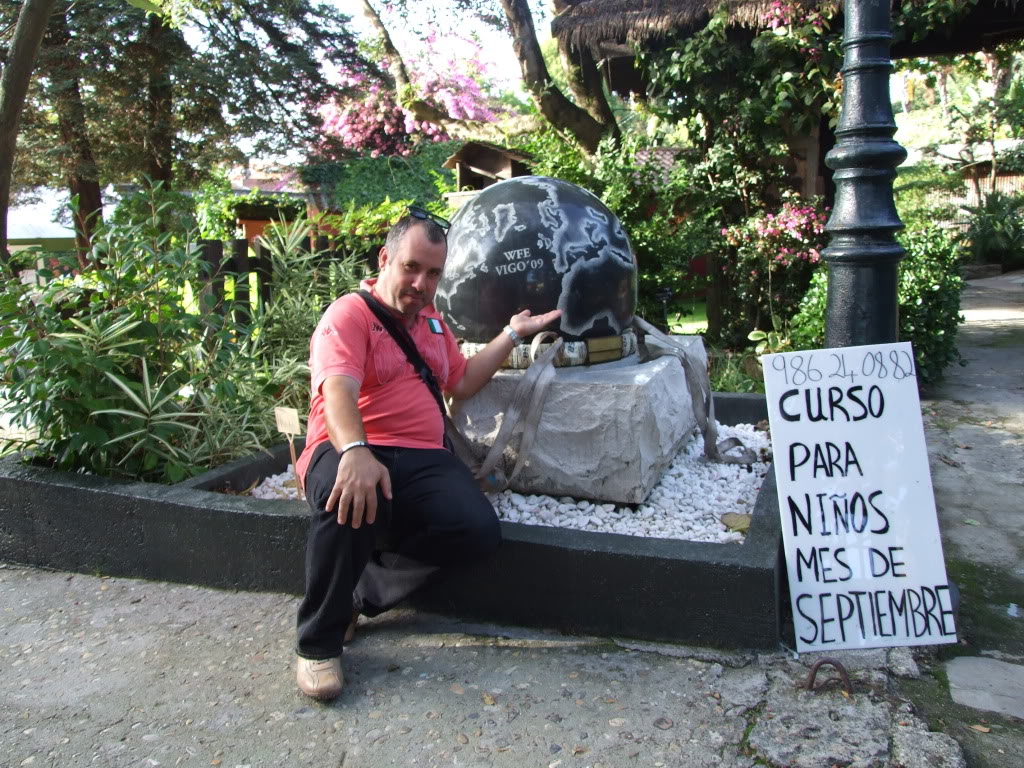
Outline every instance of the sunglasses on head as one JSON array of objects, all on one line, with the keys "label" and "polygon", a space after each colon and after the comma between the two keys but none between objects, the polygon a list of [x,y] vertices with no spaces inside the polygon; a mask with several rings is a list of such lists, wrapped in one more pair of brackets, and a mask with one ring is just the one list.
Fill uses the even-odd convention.
[{"label": "sunglasses on head", "polygon": [[451,225],[449,221],[437,215],[432,213],[421,207],[411,205],[407,207],[408,214],[413,217],[419,219],[432,221],[440,227],[446,234]]}]

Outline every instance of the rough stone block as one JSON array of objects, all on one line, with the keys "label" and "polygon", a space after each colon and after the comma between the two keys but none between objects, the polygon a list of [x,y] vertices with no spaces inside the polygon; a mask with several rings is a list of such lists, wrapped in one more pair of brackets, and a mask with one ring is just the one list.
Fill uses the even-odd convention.
[{"label": "rough stone block", "polygon": [[[635,357],[599,366],[557,369],[547,393],[537,434],[523,470],[510,487],[518,493],[576,497],[618,503],[642,503],[682,445],[691,437],[697,424],[680,362],[671,356],[640,364]],[[481,458],[492,445],[523,372],[504,369],[474,397],[459,406],[455,421]],[[514,437],[505,453],[509,471],[514,463],[520,437]]]},{"label": "rough stone block", "polygon": [[845,699],[837,691],[821,694],[803,690],[801,684],[805,670],[797,665],[788,665],[784,668],[769,671],[769,689],[763,710],[749,736],[749,744],[759,758],[767,764],[789,766],[793,768],[820,768],[837,765],[852,768],[871,768],[885,764],[889,749],[888,736],[891,706],[884,698],[859,694]]},{"label": "rough stone block", "polygon": [[949,735],[939,732],[929,732],[924,722],[904,709],[893,713],[891,735],[891,768],[968,768],[959,744]]},{"label": "rough stone block", "polygon": [[908,679],[916,679],[920,678],[920,670],[909,648],[907,647],[893,647],[889,649],[887,659],[887,669],[895,676]]},{"label": "rough stone block", "polygon": [[[707,352],[704,343],[703,337],[699,335],[681,335],[673,334],[669,336],[673,341],[681,345],[694,359],[697,364],[706,369],[708,364]],[[667,346],[652,336],[648,336],[645,341],[646,345],[652,349],[660,349]]]}]

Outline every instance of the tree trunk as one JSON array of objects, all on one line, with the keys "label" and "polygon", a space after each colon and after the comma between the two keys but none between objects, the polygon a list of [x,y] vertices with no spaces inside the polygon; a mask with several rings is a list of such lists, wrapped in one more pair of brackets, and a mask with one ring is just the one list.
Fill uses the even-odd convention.
[{"label": "tree trunk", "polygon": [[88,256],[91,245],[91,239],[97,228],[103,221],[102,214],[103,207],[100,183],[94,178],[86,178],[73,174],[69,174],[68,183],[69,191],[72,197],[78,196],[78,208],[74,215],[74,221],[76,233],[76,246],[80,265],[84,270],[90,266]]},{"label": "tree trunk", "polygon": [[1012,70],[1009,66],[1005,66],[997,55],[983,50],[982,55],[983,61],[986,67],[991,86],[992,97],[994,101],[998,101],[1009,87],[1012,81]]},{"label": "tree trunk", "polygon": [[982,58],[985,64],[990,82],[991,95],[987,136],[991,157],[988,194],[994,193],[996,189],[997,168],[996,139],[1000,102],[1012,79],[1012,72],[1009,67],[1002,66],[999,57],[987,51],[982,53]]},{"label": "tree trunk", "polygon": [[47,21],[57,0],[24,0],[11,41],[0,81],[0,259],[5,263],[9,262],[10,256],[7,247],[7,217],[19,120],[36,58],[47,26]]},{"label": "tree trunk", "polygon": [[706,305],[706,316],[708,324],[706,331],[706,338],[716,345],[722,346],[723,313],[723,298],[725,291],[727,278],[721,267],[720,260],[717,255],[709,255],[708,260],[709,279],[705,295]]},{"label": "tree trunk", "polygon": [[570,49],[568,43],[560,39],[558,44],[570,88],[578,103],[582,107],[604,128],[605,132],[614,137],[617,142],[621,135],[615,118],[604,92],[602,78],[589,47],[584,46],[574,51]]},{"label": "tree trunk", "polygon": [[937,76],[937,81],[943,118],[948,120],[949,114],[949,103],[948,82],[951,67],[944,66],[939,69]]},{"label": "tree trunk", "polygon": [[998,128],[998,123],[996,117],[995,103],[993,107],[990,120],[989,143],[991,158],[989,180],[989,195],[996,193],[997,173],[997,163],[998,161],[996,147],[996,132]]},{"label": "tree trunk", "polygon": [[74,219],[79,264],[84,269],[88,267],[88,256],[92,235],[98,223],[102,221],[102,199],[97,167],[93,156],[79,81],[75,71],[77,63],[67,52],[71,41],[66,15],[56,14],[52,19],[49,32],[44,41],[44,47],[51,50],[53,66],[48,69],[48,95],[55,112],[62,143],[70,160],[67,171],[67,182],[70,194],[78,197],[78,207]]},{"label": "tree trunk", "polygon": [[412,113],[416,120],[429,122],[436,125],[447,126],[452,123],[466,122],[453,119],[446,111],[422,99],[418,98],[401,55],[391,39],[390,34],[380,17],[368,0],[362,0],[363,14],[380,35],[380,41],[389,62],[389,72],[394,81],[396,100],[400,106]]},{"label": "tree trunk", "polygon": [[165,188],[169,188],[173,175],[173,147],[174,137],[173,106],[173,88],[169,68],[170,58],[169,52],[175,32],[157,14],[149,16],[146,38],[148,56],[146,118],[146,172],[150,184],[163,182]]},{"label": "tree trunk", "polygon": [[588,153],[594,154],[607,128],[596,120],[585,110],[573,104],[554,84],[547,70],[537,39],[532,17],[526,0],[500,0],[513,35],[513,47],[520,64],[524,83],[531,94],[541,113],[556,130],[571,134]]},{"label": "tree trunk", "polygon": [[975,204],[980,206],[984,204],[984,197],[982,191],[980,180],[980,174],[976,165],[972,162],[972,166],[969,170],[970,178],[970,182],[975,194]]}]

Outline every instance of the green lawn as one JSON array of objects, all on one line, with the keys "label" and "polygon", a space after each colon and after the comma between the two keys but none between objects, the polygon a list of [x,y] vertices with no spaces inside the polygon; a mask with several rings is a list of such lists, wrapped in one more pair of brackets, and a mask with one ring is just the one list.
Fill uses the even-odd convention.
[{"label": "green lawn", "polygon": [[671,332],[675,334],[691,335],[707,330],[706,302],[698,301],[690,305],[683,312],[670,313],[668,318]]}]

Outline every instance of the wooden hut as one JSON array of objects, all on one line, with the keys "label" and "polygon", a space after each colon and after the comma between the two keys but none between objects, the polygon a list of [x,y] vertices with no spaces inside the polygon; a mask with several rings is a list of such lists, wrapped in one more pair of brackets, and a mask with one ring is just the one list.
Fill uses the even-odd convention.
[{"label": "wooden hut", "polygon": [[444,162],[443,167],[454,170],[456,175],[456,192],[445,195],[448,202],[453,208],[458,208],[482,189],[500,181],[519,176],[529,175],[532,157],[526,153],[510,149],[486,142],[478,141],[468,141]]}]

